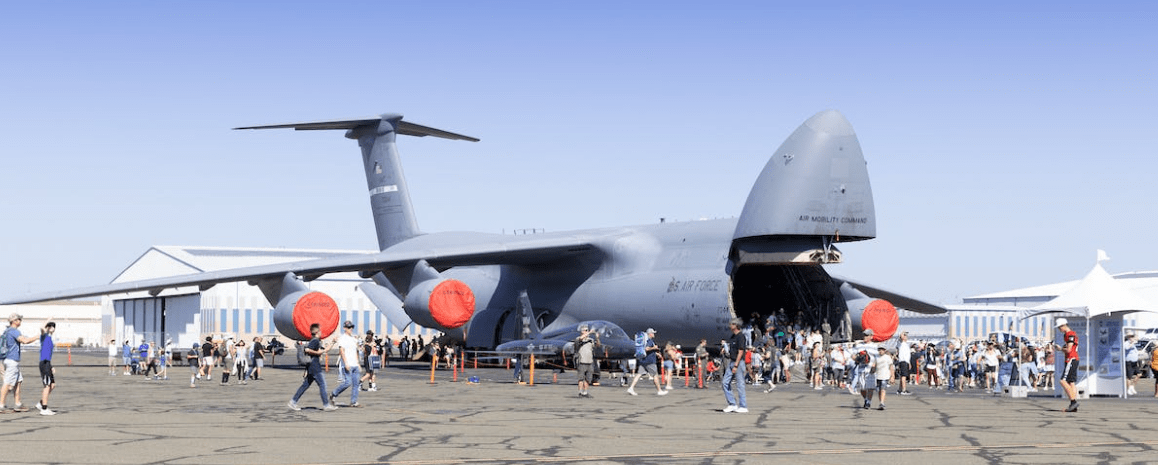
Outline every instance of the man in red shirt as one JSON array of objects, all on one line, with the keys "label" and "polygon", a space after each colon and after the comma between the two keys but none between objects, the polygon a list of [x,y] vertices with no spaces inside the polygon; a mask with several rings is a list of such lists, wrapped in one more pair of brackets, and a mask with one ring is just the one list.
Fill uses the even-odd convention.
[{"label": "man in red shirt", "polygon": [[1068,321],[1064,318],[1060,318],[1056,320],[1056,326],[1063,334],[1063,338],[1064,346],[1055,345],[1058,349],[1063,351],[1065,358],[1065,366],[1061,374],[1061,384],[1067,396],[1070,400],[1070,405],[1063,411],[1068,412],[1076,412],[1078,408],[1076,383],[1077,379],[1077,367],[1079,358],[1077,353],[1078,341],[1077,334],[1068,325]]}]

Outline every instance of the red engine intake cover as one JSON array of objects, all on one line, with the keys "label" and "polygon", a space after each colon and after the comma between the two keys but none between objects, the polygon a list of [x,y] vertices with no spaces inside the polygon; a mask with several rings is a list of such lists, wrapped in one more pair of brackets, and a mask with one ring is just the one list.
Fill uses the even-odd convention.
[{"label": "red engine intake cover", "polygon": [[861,319],[861,324],[864,329],[872,329],[873,333],[872,340],[876,342],[882,342],[887,340],[892,337],[898,328],[899,324],[899,317],[896,309],[890,302],[878,299],[871,302],[865,307]]},{"label": "red engine intake cover", "polygon": [[310,336],[310,325],[317,322],[320,326],[319,337],[323,339],[331,335],[339,326],[340,312],[338,306],[332,298],[322,292],[309,292],[301,297],[296,303],[293,310],[293,326],[303,335]]},{"label": "red engine intake cover", "polygon": [[472,316],[475,309],[475,297],[469,286],[458,280],[447,280],[440,283],[432,290],[429,300],[429,307],[431,315],[439,324],[448,329],[458,328],[466,324]]}]

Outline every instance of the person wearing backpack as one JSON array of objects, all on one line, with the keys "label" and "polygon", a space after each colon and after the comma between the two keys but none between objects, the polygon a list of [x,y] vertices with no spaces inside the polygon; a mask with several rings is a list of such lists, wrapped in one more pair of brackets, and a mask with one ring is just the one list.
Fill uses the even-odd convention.
[{"label": "person wearing backpack", "polygon": [[[0,392],[0,413],[25,412],[30,410],[21,403],[20,393],[20,387],[23,380],[19,366],[21,355],[21,345],[38,341],[35,337],[21,335],[19,328],[22,323],[22,315],[13,312],[9,317],[9,326],[0,338],[0,358],[3,358],[4,369],[4,382]],[[6,408],[7,395],[11,390],[14,394],[14,406],[11,411]]]},{"label": "person wearing backpack", "polygon": [[[657,361],[657,354],[661,349],[654,343],[655,330],[649,327],[646,331],[646,341],[644,341],[643,356],[639,361],[640,366],[633,378],[627,391],[631,395],[638,395],[634,390],[634,387],[645,371],[649,374],[657,389],[657,395],[666,395],[667,391],[662,388],[660,382],[656,365]],[[637,350],[637,359],[638,357],[638,348]]]}]

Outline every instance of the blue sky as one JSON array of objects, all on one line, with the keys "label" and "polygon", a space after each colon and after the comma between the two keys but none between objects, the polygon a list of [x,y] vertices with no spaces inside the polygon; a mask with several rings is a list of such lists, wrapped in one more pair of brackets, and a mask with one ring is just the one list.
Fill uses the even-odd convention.
[{"label": "blue sky", "polygon": [[1110,273],[1158,269],[1152,246],[1155,154],[1158,96],[1158,6],[1152,3],[984,2],[928,7],[923,3],[779,2],[509,2],[6,2],[0,9],[0,218],[0,296],[105,284],[153,244],[368,249],[376,247],[356,144],[336,132],[230,131],[238,126],[403,113],[408,120],[481,138],[481,143],[405,138],[400,145],[420,225],[424,231],[542,229],[551,231],[737,216],[759,170],[787,135],[818,110],[836,108],[852,122],[867,160],[876,200],[878,239],[841,246],[847,262],[829,271],[939,303],[953,303],[966,296],[1079,278],[1094,264],[1095,249],[1106,249]]}]

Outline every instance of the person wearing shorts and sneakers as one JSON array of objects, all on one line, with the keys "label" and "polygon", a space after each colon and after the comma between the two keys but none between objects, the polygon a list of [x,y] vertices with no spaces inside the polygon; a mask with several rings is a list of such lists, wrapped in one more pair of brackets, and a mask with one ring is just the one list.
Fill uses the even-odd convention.
[{"label": "person wearing shorts and sneakers", "polygon": [[[5,345],[8,349],[6,356],[3,361],[4,369],[3,386],[0,390],[0,413],[25,412],[29,409],[22,405],[20,397],[20,386],[23,379],[19,367],[21,352],[21,345],[38,341],[34,337],[22,335],[19,329],[22,323],[22,315],[13,312],[9,317],[9,327],[3,332],[1,344]],[[9,391],[13,392],[15,404],[13,410],[7,410],[5,405]]]},{"label": "person wearing shorts and sneakers", "polygon": [[583,324],[578,327],[580,334],[574,341],[576,364],[578,376],[578,393],[579,397],[590,398],[588,388],[593,379],[594,369],[594,353],[595,347],[598,343],[598,334],[594,333],[596,337],[592,337],[592,332],[587,324]]},{"label": "person wearing shorts and sneakers", "polygon": [[1138,395],[1135,387],[1136,383],[1142,372],[1142,365],[1139,359],[1139,351],[1136,345],[1137,342],[1136,337],[1132,332],[1126,335],[1125,344],[1125,360],[1127,384],[1127,395]]},{"label": "person wearing shorts and sneakers", "polygon": [[655,344],[654,339],[656,331],[651,328],[646,329],[647,338],[645,352],[645,356],[639,362],[638,370],[634,376],[627,391],[631,395],[638,395],[634,390],[636,384],[645,372],[650,376],[657,389],[657,395],[666,395],[667,391],[662,388],[656,365],[657,363],[657,354],[661,349]]},{"label": "person wearing shorts and sneakers", "polygon": [[889,354],[887,348],[883,346],[878,346],[878,355],[875,360],[875,376],[879,401],[878,410],[885,410],[885,399],[889,381],[894,378],[895,373],[894,368],[893,359]]},{"label": "person wearing shorts and sneakers", "polygon": [[877,386],[875,370],[875,360],[877,353],[877,345],[873,343],[874,330],[869,328],[864,330],[864,338],[861,343],[854,347],[852,358],[854,364],[852,382],[849,387],[850,393],[859,393],[863,400],[863,408],[868,410],[871,406],[871,401],[873,393]]},{"label": "person wearing shorts and sneakers", "polygon": [[51,392],[55,386],[54,369],[51,362],[52,354],[54,347],[53,334],[56,328],[56,323],[49,320],[41,330],[40,341],[41,348],[40,350],[39,371],[44,387],[42,391],[41,397],[36,406],[41,415],[54,415],[57,413],[48,408],[48,399]]},{"label": "person wearing shorts and sneakers", "polygon": [[1064,346],[1057,346],[1065,355],[1065,367],[1062,372],[1061,377],[1061,384],[1067,396],[1070,400],[1070,405],[1063,411],[1068,412],[1076,412],[1078,408],[1076,383],[1077,379],[1077,367],[1079,359],[1077,350],[1078,346],[1078,338],[1076,334],[1068,325],[1068,321],[1064,318],[1059,318],[1056,322],[1057,329],[1063,333]]},{"label": "person wearing shorts and sneakers", "polygon": [[897,349],[897,361],[896,374],[899,381],[899,385],[897,393],[900,395],[911,395],[907,388],[908,379],[911,374],[911,370],[910,361],[912,357],[911,347],[908,341],[908,337],[907,332],[902,332],[899,337],[899,341]]}]

